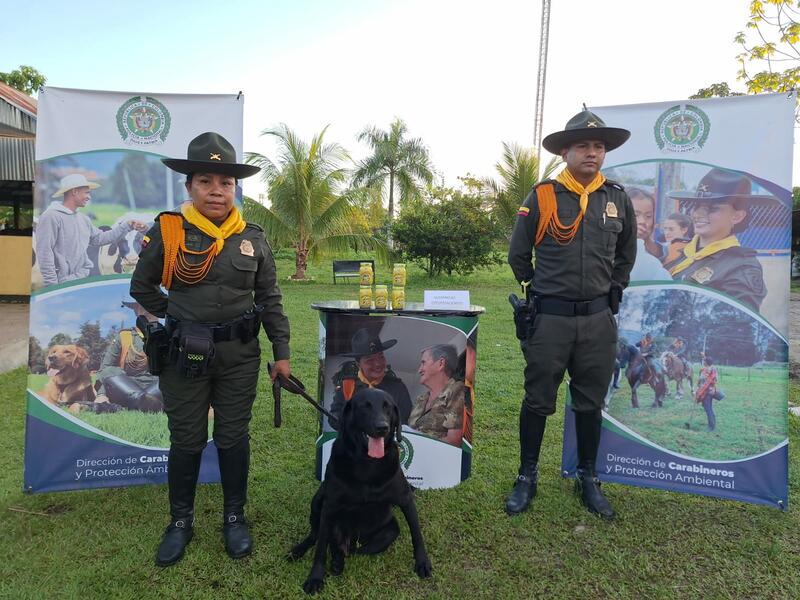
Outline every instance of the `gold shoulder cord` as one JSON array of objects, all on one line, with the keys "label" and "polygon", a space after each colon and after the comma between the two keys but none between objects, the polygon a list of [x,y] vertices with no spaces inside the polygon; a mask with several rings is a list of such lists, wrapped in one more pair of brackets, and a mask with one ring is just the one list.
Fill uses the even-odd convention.
[{"label": "gold shoulder cord", "polygon": [[[205,251],[193,251],[186,248],[185,243],[185,233],[183,227],[183,216],[163,214],[159,219],[164,247],[164,259],[162,275],[162,284],[167,290],[171,287],[173,275],[179,280],[189,285],[195,284],[204,279],[213,264],[216,254],[217,245],[212,243]],[[186,254],[198,256],[206,255],[204,260],[197,264],[190,264],[186,258]]]}]

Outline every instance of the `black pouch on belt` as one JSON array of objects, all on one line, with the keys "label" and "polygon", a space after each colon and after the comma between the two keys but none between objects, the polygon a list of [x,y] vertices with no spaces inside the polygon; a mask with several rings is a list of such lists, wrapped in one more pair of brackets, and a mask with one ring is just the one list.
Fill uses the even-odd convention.
[{"label": "black pouch on belt", "polygon": [[193,323],[181,322],[174,334],[177,338],[177,359],[176,368],[181,375],[187,378],[193,378],[206,374],[213,360],[215,352],[212,330],[207,326]]}]

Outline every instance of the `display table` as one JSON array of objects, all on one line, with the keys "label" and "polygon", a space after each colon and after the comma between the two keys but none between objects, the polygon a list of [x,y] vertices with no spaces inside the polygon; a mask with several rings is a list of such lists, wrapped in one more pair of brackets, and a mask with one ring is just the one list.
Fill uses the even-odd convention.
[{"label": "display table", "polygon": [[[478,324],[478,315],[484,312],[484,307],[472,305],[466,310],[426,310],[422,303],[408,302],[402,310],[360,309],[357,301],[341,301],[314,302],[311,308],[320,311],[318,400],[331,412],[338,415],[355,391],[366,385],[365,378],[391,395],[398,407],[403,427],[400,455],[401,464],[410,483],[419,489],[453,487],[468,477],[471,471],[472,431],[475,402],[475,371]],[[337,433],[325,416],[321,416],[319,436],[317,440],[317,478],[323,479],[331,448]],[[424,354],[427,360],[425,369],[419,368]]]}]

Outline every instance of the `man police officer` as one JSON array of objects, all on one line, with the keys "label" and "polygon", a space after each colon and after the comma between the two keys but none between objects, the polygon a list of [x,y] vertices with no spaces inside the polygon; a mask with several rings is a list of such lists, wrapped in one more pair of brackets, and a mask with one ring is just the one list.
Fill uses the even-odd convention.
[{"label": "man police officer", "polygon": [[527,333],[521,344],[525,360],[525,395],[520,414],[520,465],[518,477],[505,506],[511,516],[525,511],[536,494],[539,455],[547,416],[554,414],[557,391],[566,370],[570,376],[570,392],[575,420],[578,456],[576,490],[589,511],[611,519],[615,512],[601,492],[594,468],[602,429],[602,405],[613,371],[618,333],[611,307],[617,306],[636,257],[637,222],[632,203],[622,186],[605,178],[600,171],[606,153],[622,145],[631,136],[628,130],[609,127],[596,115],[586,109],[568,121],[565,130],[548,135],[542,142],[547,151],[562,157],[567,167],[554,179],[538,184],[520,207],[510,243],[508,261],[517,280],[523,285],[533,314]]},{"label": "man police officer", "polygon": [[203,451],[207,443],[207,425],[209,406],[214,408],[213,438],[217,447],[223,495],[223,534],[227,553],[234,559],[251,554],[252,542],[244,515],[250,454],[248,431],[260,368],[259,325],[263,326],[272,344],[275,366],[271,375],[289,377],[289,322],[283,311],[272,252],[260,227],[244,221],[234,203],[237,179],[257,174],[258,167],[237,163],[234,147],[221,135],[209,131],[196,137],[188,146],[187,159],[161,159],[171,169],[187,175],[186,187],[191,200],[180,207],[180,212],[162,212],[147,236],[131,281],[131,294],[149,313],[164,318],[171,349],[159,377],[170,433],[168,476],[171,518],[156,555],[156,565],[167,566],[179,561],[192,537],[195,492]]}]

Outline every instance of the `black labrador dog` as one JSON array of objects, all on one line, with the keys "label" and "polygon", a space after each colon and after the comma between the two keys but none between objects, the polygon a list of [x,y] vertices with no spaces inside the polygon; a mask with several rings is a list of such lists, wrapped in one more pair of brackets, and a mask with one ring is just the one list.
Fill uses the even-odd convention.
[{"label": "black labrador dog", "polygon": [[325,564],[329,547],[331,555],[331,571],[335,576],[343,572],[345,556],[351,553],[377,554],[387,549],[399,535],[399,525],[392,512],[393,504],[401,508],[410,529],[415,563],[414,570],[420,578],[431,576],[432,568],[426,550],[413,496],[413,489],[407,481],[400,466],[398,444],[401,439],[399,412],[391,396],[382,390],[366,388],[356,393],[344,407],[338,436],[333,445],[324,480],[312,500],[310,517],[311,533],[290,551],[289,559],[300,559],[312,545],[316,545],[313,566],[302,588],[310,595],[319,591],[324,587]]}]

